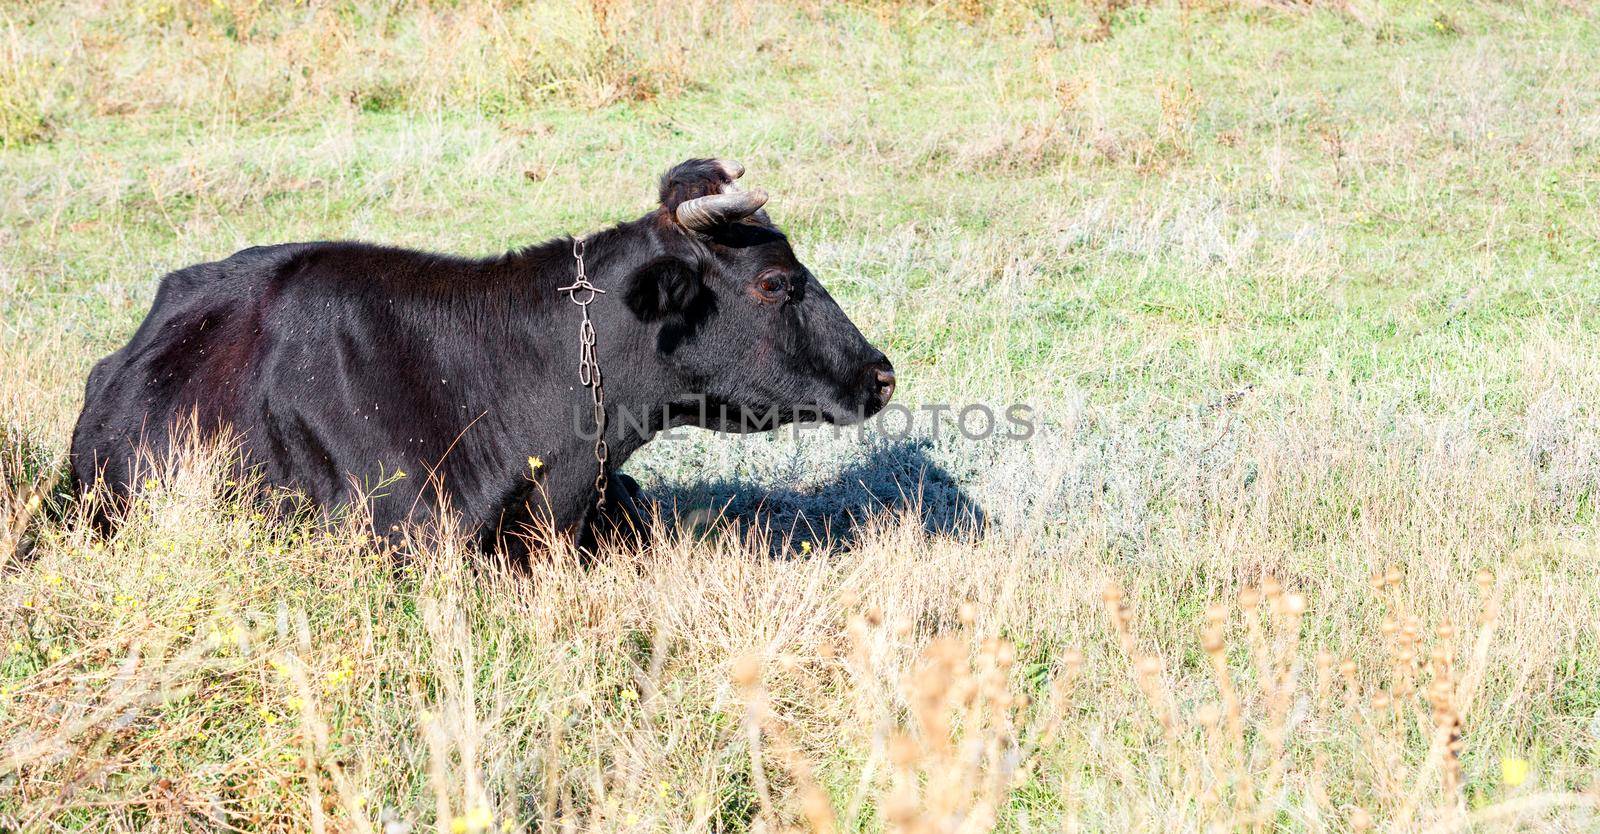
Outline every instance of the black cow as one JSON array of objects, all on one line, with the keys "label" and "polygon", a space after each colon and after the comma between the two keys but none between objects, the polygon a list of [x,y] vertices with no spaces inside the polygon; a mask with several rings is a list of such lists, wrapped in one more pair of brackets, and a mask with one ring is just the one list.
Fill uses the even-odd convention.
[{"label": "black cow", "polygon": [[[330,509],[368,499],[376,530],[385,535],[406,522],[431,521],[446,506],[490,548],[540,528],[592,544],[598,530],[636,527],[636,483],[612,470],[604,501],[599,501],[591,392],[579,379],[581,310],[564,291],[577,277],[574,240],[560,239],[480,260],[342,241],[252,247],[221,261],[191,266],[163,277],[150,312],[129,343],[94,366],[72,442],[72,472],[84,489],[105,485],[112,514],[155,460],[173,447],[182,426],[193,425],[206,437],[226,426],[240,446],[241,465]],[[658,207],[637,220],[592,234],[582,241],[587,278],[601,291],[589,307],[604,392],[609,471],[665,428],[688,424],[730,431],[764,431],[799,418],[854,423],[882,409],[894,391],[893,365],[860,332],[803,263],[762,209],[766,195],[733,186],[743,168],[724,160],[692,159],[672,168],[661,181]]]}]

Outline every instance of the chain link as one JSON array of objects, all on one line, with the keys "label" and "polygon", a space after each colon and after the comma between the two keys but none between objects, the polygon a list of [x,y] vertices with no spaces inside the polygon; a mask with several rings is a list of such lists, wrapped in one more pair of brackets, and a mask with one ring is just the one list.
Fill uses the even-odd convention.
[{"label": "chain link", "polygon": [[579,357],[578,374],[580,383],[590,390],[596,433],[594,453],[598,471],[593,483],[597,492],[596,511],[604,508],[608,483],[607,462],[609,451],[605,437],[606,423],[604,386],[595,351],[596,337],[588,307],[599,295],[607,292],[590,284],[584,268],[585,240],[576,237],[573,242],[573,254],[576,264],[576,278],[572,285],[560,288],[583,313],[579,331]]}]

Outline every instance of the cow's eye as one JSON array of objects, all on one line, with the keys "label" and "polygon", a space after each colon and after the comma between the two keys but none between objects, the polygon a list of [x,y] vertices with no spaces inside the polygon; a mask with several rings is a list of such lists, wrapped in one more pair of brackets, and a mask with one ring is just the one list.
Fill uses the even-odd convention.
[{"label": "cow's eye", "polygon": [[787,294],[788,288],[788,282],[781,273],[769,272],[758,276],[755,282],[754,287],[757,293],[763,300],[771,302],[778,302],[783,300]]}]

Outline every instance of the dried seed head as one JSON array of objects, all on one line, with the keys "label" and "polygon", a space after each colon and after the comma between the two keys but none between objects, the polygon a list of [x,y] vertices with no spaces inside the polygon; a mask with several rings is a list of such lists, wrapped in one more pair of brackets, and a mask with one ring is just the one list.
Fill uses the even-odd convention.
[{"label": "dried seed head", "polygon": [[1349,814],[1349,824],[1351,829],[1358,832],[1370,830],[1374,824],[1371,815],[1365,810],[1359,807],[1354,807]]},{"label": "dried seed head", "polygon": [[1225,640],[1222,627],[1212,624],[1203,627],[1201,633],[1201,646],[1204,652],[1213,656],[1221,654],[1225,648]]},{"label": "dried seed head", "polygon": [[750,689],[756,686],[761,680],[762,666],[760,659],[753,655],[746,655],[735,660],[732,667],[731,676],[734,683],[742,689]]},{"label": "dried seed head", "polygon": [[1124,597],[1124,593],[1122,589],[1114,583],[1109,583],[1102,589],[1102,600],[1109,606],[1120,602]]},{"label": "dried seed head", "polygon": [[1291,593],[1286,597],[1285,602],[1286,608],[1289,613],[1294,616],[1302,616],[1306,610],[1307,604],[1305,598],[1301,593]]},{"label": "dried seed head", "polygon": [[1386,567],[1384,578],[1386,585],[1393,587],[1398,587],[1402,580],[1402,574],[1398,565],[1392,563]]},{"label": "dried seed head", "polygon": [[1372,574],[1369,580],[1369,584],[1374,592],[1381,592],[1384,586],[1384,576],[1383,572],[1379,571]]},{"label": "dried seed head", "polygon": [[1268,600],[1274,600],[1282,594],[1282,589],[1281,585],[1276,578],[1269,575],[1264,580],[1262,584],[1262,592]]},{"label": "dried seed head", "polygon": [[[919,804],[915,796],[904,790],[900,790],[891,795],[885,807],[885,818],[891,830],[919,830],[920,820]],[[906,765],[904,769],[910,769],[910,765]]]},{"label": "dried seed head", "polygon": [[958,619],[961,624],[969,627],[973,625],[975,621],[977,613],[977,608],[972,602],[964,602],[959,606],[958,613]]},{"label": "dried seed head", "polygon": [[1476,583],[1481,593],[1487,594],[1494,582],[1494,574],[1487,568],[1482,568],[1477,571],[1475,578]]},{"label": "dried seed head", "polygon": [[1015,661],[1015,648],[1010,642],[1001,640],[996,647],[995,654],[995,663],[1002,669],[1009,668]]},{"label": "dried seed head", "polygon": [[1065,669],[1075,673],[1082,667],[1084,658],[1080,650],[1074,649],[1068,649],[1062,656],[1064,670]]},{"label": "dried seed head", "polygon": [[1205,618],[1209,623],[1222,624],[1226,622],[1228,611],[1225,605],[1218,604],[1209,605],[1205,612]]},{"label": "dried seed head", "polygon": [[1256,609],[1260,602],[1260,593],[1253,587],[1246,587],[1238,594],[1238,605],[1242,610],[1249,611]]},{"label": "dried seed head", "polygon": [[814,831],[829,831],[833,829],[832,823],[833,813],[830,801],[826,793],[812,786],[811,789],[802,791],[801,804],[802,810]]},{"label": "dried seed head", "polygon": [[1196,712],[1196,717],[1200,724],[1208,728],[1216,727],[1219,724],[1221,716],[1220,708],[1214,703],[1207,703],[1200,706]]},{"label": "dried seed head", "polygon": [[916,742],[908,735],[897,731],[889,740],[888,744],[891,761],[898,767],[902,769],[911,769],[917,761],[919,754]]},{"label": "dried seed head", "polygon": [[1161,674],[1162,666],[1160,659],[1153,655],[1148,655],[1139,659],[1135,667],[1140,675],[1155,676]]},{"label": "dried seed head", "polygon": [[1436,629],[1436,633],[1439,639],[1444,640],[1452,640],[1456,635],[1456,630],[1451,620],[1446,616]]},{"label": "dried seed head", "polygon": [[880,625],[883,621],[883,613],[880,607],[874,606],[864,614],[865,620],[869,626],[876,627]]}]

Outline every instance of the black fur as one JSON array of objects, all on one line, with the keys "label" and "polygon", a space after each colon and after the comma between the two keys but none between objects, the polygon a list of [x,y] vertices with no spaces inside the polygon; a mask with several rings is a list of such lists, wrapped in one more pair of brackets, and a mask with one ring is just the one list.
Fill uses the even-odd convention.
[{"label": "black fur", "polygon": [[[380,534],[405,522],[430,521],[446,503],[488,545],[544,517],[560,533],[588,541],[596,522],[589,394],[577,381],[579,309],[556,291],[575,277],[571,240],[563,238],[494,258],[477,260],[349,242],[287,244],[246,249],[222,261],[191,266],[163,277],[151,310],[128,344],[94,366],[71,446],[73,473],[83,487],[108,486],[113,510],[191,419],[206,436],[228,426],[239,442],[244,465],[258,470],[267,484],[301,491],[322,508],[340,507],[388,480],[370,504]],[[687,424],[738,431],[772,429],[807,407],[838,423],[859,420],[883,407],[888,395],[873,379],[890,366],[797,259],[784,236],[761,214],[704,236],[687,233],[673,218],[677,203],[720,189],[727,177],[710,160],[689,160],[664,176],[657,210],[587,238],[585,263],[592,283],[607,291],[591,306],[610,415],[666,415],[647,424],[612,416],[608,432],[611,466],[617,467],[662,428]],[[791,288],[777,304],[753,290],[761,276],[776,274]],[[615,512],[629,513],[635,497],[631,479],[614,478]],[[530,456],[544,463],[531,474]]]}]

